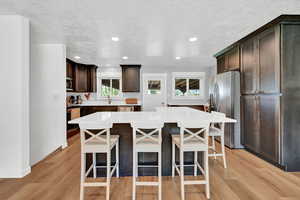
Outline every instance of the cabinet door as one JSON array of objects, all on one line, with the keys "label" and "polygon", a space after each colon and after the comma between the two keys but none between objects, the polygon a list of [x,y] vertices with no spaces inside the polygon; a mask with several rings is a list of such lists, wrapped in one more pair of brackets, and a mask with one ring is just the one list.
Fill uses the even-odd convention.
[{"label": "cabinet door", "polygon": [[242,102],[243,108],[242,107],[243,112],[242,125],[243,129],[242,134],[243,132],[243,142],[244,146],[257,153],[260,153],[260,146],[259,127],[258,112],[257,105],[258,99],[257,101],[257,96],[251,95],[247,96],[243,96],[242,98]]},{"label": "cabinet door", "polygon": [[122,91],[125,92],[139,92],[140,90],[140,66],[122,66]]},{"label": "cabinet door", "polygon": [[66,74],[68,78],[73,78],[73,67],[71,62],[67,61],[66,64],[67,65],[66,68]]},{"label": "cabinet door", "polygon": [[95,66],[91,66],[90,68],[89,66],[88,73],[88,91],[91,92],[96,92],[97,88],[97,67]]},{"label": "cabinet door", "polygon": [[239,47],[236,47],[232,49],[226,54],[227,56],[227,66],[228,64],[227,69],[230,70],[238,70],[240,67],[240,62]]},{"label": "cabinet door", "polygon": [[260,135],[260,154],[266,158],[272,161],[277,163],[279,160],[279,141],[280,134],[279,134],[280,106],[280,98],[279,96],[271,95],[263,95],[259,96],[259,103]]},{"label": "cabinet door", "polygon": [[262,93],[278,93],[280,90],[279,82],[280,68],[279,62],[280,58],[279,53],[280,48],[279,45],[279,34],[277,35],[275,31],[277,29],[273,28],[264,32],[258,36],[259,61],[259,86],[260,84],[259,92]]},{"label": "cabinet door", "polygon": [[88,82],[87,78],[88,68],[86,66],[79,64],[77,64],[75,69],[75,91],[78,92],[87,92],[88,88]]},{"label": "cabinet door", "polygon": [[257,63],[256,54],[257,44],[254,39],[250,39],[242,44],[241,47],[241,93],[244,94],[253,94],[257,92],[257,75],[258,77],[257,70]]},{"label": "cabinet door", "polygon": [[225,57],[223,54],[221,57],[220,55],[217,59],[217,72],[218,74],[221,73],[225,72],[225,64],[226,62]]}]

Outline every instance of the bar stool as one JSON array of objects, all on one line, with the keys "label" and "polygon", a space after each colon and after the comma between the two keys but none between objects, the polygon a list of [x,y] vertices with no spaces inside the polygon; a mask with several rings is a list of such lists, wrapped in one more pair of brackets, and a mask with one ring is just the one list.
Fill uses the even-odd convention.
[{"label": "bar stool", "polygon": [[[182,122],[179,122],[178,125],[180,128],[180,135],[172,135],[172,178],[175,174],[175,168],[180,176],[181,188],[181,200],[185,200],[184,187],[186,185],[205,184],[206,196],[208,200],[210,197],[209,175],[208,154],[208,136],[209,122],[201,121],[203,122],[195,121],[186,121]],[[194,176],[197,176],[197,170],[200,170],[204,176],[204,180],[196,180],[184,181],[184,166],[194,166]],[[184,165],[184,152],[194,152],[194,165]],[[175,156],[175,146],[179,147],[180,155],[180,166],[176,165]],[[198,155],[197,157],[198,152],[203,152],[204,158],[204,167],[202,168],[198,161]],[[192,129],[196,129],[199,131],[190,130]]]},{"label": "bar stool", "polygon": [[[158,186],[158,199],[161,200],[162,198],[162,185],[161,158],[162,160],[161,151],[161,142],[162,144],[161,130],[163,126],[163,122],[153,121],[148,121],[146,122],[132,122],[131,125],[133,129],[133,182],[132,199],[135,200],[136,198],[136,186]],[[158,167],[158,182],[154,182],[137,181],[136,179],[138,176],[138,167]],[[153,152],[158,153],[158,165],[138,165],[138,152],[146,153]]]},{"label": "bar stool", "polygon": [[[112,123],[107,122],[103,124],[85,123],[79,123],[81,139],[81,172],[80,195],[80,200],[84,200],[84,187],[106,187],[106,200],[109,200],[110,192],[110,179],[116,170],[116,176],[119,177],[119,135],[110,135],[110,128],[112,128]],[[86,178],[93,168],[93,177],[96,178],[96,168],[106,168],[106,182],[86,182]],[[107,166],[96,166],[96,153],[107,153]],[[91,153],[93,154],[93,162],[86,172],[86,154]],[[116,146],[116,162],[114,166],[111,166],[111,150]]]},{"label": "bar stool", "polygon": [[[209,146],[209,150],[210,149],[214,152],[209,154],[209,157],[213,157],[216,159],[217,156],[222,156],[224,168],[227,168],[225,153],[224,135],[224,131],[225,123],[212,123],[209,130],[209,136],[212,137],[212,146]],[[220,137],[221,149],[221,153],[217,153],[215,143],[215,137]],[[217,112],[211,112],[211,114],[215,117],[221,118],[225,118],[227,116],[223,113]],[[220,127],[216,127],[216,124],[220,125],[218,126]]]}]

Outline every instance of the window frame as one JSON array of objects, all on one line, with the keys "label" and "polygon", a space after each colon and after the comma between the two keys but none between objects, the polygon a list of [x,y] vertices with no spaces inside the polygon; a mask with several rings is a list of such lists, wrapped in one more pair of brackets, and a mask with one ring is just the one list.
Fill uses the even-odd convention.
[{"label": "window frame", "polygon": [[110,88],[112,85],[112,79],[118,79],[119,81],[119,88],[120,90],[119,95],[115,96],[111,96],[111,94],[110,93],[110,98],[115,99],[121,99],[123,97],[122,86],[122,78],[121,74],[117,73],[116,74],[106,73],[99,73],[97,76],[97,95],[98,99],[103,99],[108,97],[106,96],[102,96],[102,90],[101,92],[102,86],[102,80],[105,79],[109,79],[110,81]]},{"label": "window frame", "polygon": [[[203,72],[173,72],[172,75],[172,98],[175,99],[204,99],[205,93],[205,73]],[[189,80],[187,79],[199,79],[199,89],[200,93],[198,96],[194,96],[186,95],[189,94]],[[176,87],[175,89],[176,83],[176,79],[186,79],[186,94],[185,96],[176,96]]]}]

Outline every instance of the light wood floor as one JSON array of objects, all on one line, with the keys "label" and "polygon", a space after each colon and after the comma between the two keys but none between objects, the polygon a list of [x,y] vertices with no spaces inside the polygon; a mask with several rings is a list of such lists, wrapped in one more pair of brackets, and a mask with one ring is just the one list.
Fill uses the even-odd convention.
[{"label": "light wood floor", "polygon": [[[228,169],[225,170],[220,160],[210,160],[211,200],[217,200],[300,200],[300,173],[286,173],[249,153],[243,150],[227,150]],[[0,199],[19,200],[79,200],[80,155],[79,137],[75,136],[69,140],[69,147],[50,156],[46,159],[32,168],[32,173],[23,179],[0,179]],[[116,179],[112,179],[111,195],[112,200],[131,200],[131,177]],[[178,177],[174,179],[170,177],[163,177],[163,200],[180,200],[180,186]],[[203,186],[186,186],[186,200],[200,200],[205,199]],[[156,194],[157,189],[153,187],[139,187],[137,197],[138,200],[152,200],[157,199]],[[92,188],[86,190],[86,200],[105,199],[105,192],[104,188]]]}]

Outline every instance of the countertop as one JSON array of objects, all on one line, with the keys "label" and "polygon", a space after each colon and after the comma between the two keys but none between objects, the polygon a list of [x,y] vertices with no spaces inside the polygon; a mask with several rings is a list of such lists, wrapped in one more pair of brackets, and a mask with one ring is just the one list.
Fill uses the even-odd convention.
[{"label": "countertop", "polygon": [[188,121],[205,121],[215,123],[225,122],[226,123],[235,123],[236,121],[235,119],[219,117],[213,116],[212,114],[194,109],[185,107],[162,107],[164,108],[159,108],[154,112],[98,112],[75,119],[68,122],[70,124],[89,123],[93,124],[121,123],[126,123],[148,121],[159,121],[165,123],[178,123]]},{"label": "countertop", "polygon": [[70,108],[75,107],[90,106],[141,106],[141,102],[139,100],[137,104],[126,104],[125,101],[115,101],[113,100],[110,105],[108,102],[109,101],[85,101],[81,104],[72,104],[67,107]]}]

